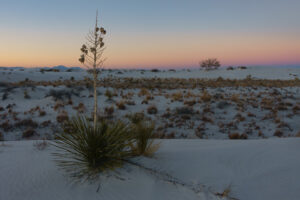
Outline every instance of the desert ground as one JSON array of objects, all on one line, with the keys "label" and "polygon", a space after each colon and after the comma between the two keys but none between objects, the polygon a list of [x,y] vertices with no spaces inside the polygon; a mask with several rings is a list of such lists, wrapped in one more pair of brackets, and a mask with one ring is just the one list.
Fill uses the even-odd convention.
[{"label": "desert ground", "polygon": [[[156,122],[157,138],[180,138],[225,139],[232,137],[241,137],[247,139],[278,137],[292,137],[298,134],[300,130],[300,80],[300,68],[291,69],[279,68],[275,69],[265,68],[256,68],[228,70],[224,69],[209,71],[196,69],[188,70],[106,70],[102,73],[98,88],[100,111],[100,117],[113,120],[120,119],[126,121],[136,117],[148,118]],[[77,69],[61,70],[56,72],[37,69],[13,69],[1,68],[0,73],[1,77],[0,90],[0,128],[2,140],[39,139],[53,139],[55,132],[59,131],[59,125],[71,116],[81,114],[90,116],[93,108],[93,93],[89,74],[82,70]],[[237,76],[241,79],[232,79]]]},{"label": "desert ground", "polygon": [[[151,119],[155,124],[155,138],[161,143],[161,147],[152,159],[142,157],[134,160],[157,172],[156,177],[147,170],[132,166],[126,166],[119,170],[120,177],[104,178],[100,192],[96,192],[98,184],[89,184],[73,185],[57,168],[51,157],[54,147],[49,144],[61,130],[61,124],[73,116],[80,115],[91,116],[93,105],[93,94],[90,75],[86,71],[79,68],[4,68],[0,69],[0,142],[0,200],[82,199],[89,195],[90,199],[126,199],[226,199],[257,200],[262,199],[280,200],[284,199],[295,200],[300,199],[300,138],[300,68],[280,68],[256,67],[210,70],[191,69],[115,70],[104,69],[101,73],[98,86],[100,118],[111,120],[133,121],[139,119]],[[45,141],[45,148],[38,148]]]}]

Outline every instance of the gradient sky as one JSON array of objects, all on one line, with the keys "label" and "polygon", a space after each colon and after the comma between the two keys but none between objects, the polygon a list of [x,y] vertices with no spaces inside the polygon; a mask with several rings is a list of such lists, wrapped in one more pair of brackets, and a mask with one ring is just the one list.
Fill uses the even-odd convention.
[{"label": "gradient sky", "polygon": [[27,67],[63,65],[70,66],[80,66],[78,59],[81,45],[85,42],[85,35],[93,27],[96,9],[99,9],[101,24],[107,29],[108,34],[105,40],[107,47],[105,54],[107,58],[105,66],[109,68],[136,67],[140,68],[149,67],[192,67],[197,66],[200,60],[210,57],[217,57],[223,65],[300,65],[300,0],[294,0],[142,0],[25,0],[0,0],[0,66],[23,66]]}]

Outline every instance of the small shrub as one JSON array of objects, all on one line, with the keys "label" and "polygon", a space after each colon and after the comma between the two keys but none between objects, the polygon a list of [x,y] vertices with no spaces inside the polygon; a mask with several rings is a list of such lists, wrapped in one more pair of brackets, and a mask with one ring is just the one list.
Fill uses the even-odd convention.
[{"label": "small shrub", "polygon": [[146,88],[142,88],[142,90],[141,88],[138,94],[138,96],[149,96],[150,94],[150,93]]},{"label": "small shrub", "polygon": [[68,121],[69,118],[67,112],[65,111],[63,111],[57,115],[56,119],[58,123],[65,123],[63,122]]},{"label": "small shrub", "polygon": [[154,105],[152,105],[147,108],[147,113],[150,114],[157,114],[158,110],[156,106]]},{"label": "small shrub", "polygon": [[64,107],[64,103],[61,101],[57,101],[54,106],[53,108],[55,112],[56,111],[59,109]]},{"label": "small shrub", "polygon": [[128,100],[125,102],[126,104],[131,106],[136,105],[134,101],[130,101]]},{"label": "small shrub", "polygon": [[142,104],[148,104],[148,102],[145,98],[141,103]]},{"label": "small shrub", "polygon": [[240,101],[240,97],[239,94],[232,94],[232,96],[230,98],[231,101],[238,103]]},{"label": "small shrub", "polygon": [[42,127],[46,127],[50,125],[52,123],[51,120],[48,120],[44,121],[41,123]]},{"label": "small shrub", "polygon": [[41,116],[41,117],[46,115],[46,112],[42,110],[39,111],[39,116]]},{"label": "small shrub", "polygon": [[274,134],[273,135],[278,137],[282,137],[283,136],[283,132],[279,130],[276,130]]},{"label": "small shrub", "polygon": [[107,100],[112,100],[114,95],[113,92],[109,91],[111,90],[106,90],[105,92],[105,96],[109,99]]},{"label": "small shrub", "polygon": [[104,121],[96,123],[95,130],[94,129],[93,123],[82,117],[77,117],[67,122],[63,127],[64,131],[56,136],[57,140],[55,142],[54,146],[56,146],[58,151],[54,154],[57,164],[65,170],[70,176],[76,180],[94,180],[102,174],[113,170],[122,166],[123,162],[132,155],[131,147],[133,142],[132,134],[130,134],[128,126],[121,122],[108,123]]},{"label": "small shrub", "polygon": [[112,117],[114,112],[114,107],[112,106],[108,107],[105,107],[104,111],[107,117]]},{"label": "small shrub", "polygon": [[69,99],[67,103],[69,105],[73,105],[73,103],[72,99]]},{"label": "small shrub", "polygon": [[38,123],[29,118],[27,119],[25,119],[16,123],[15,124],[16,127],[27,127],[36,128],[38,127]]},{"label": "small shrub", "polygon": [[118,109],[122,110],[125,110],[126,108],[124,101],[119,101],[121,102],[117,102],[116,105],[118,108]]},{"label": "small shrub", "polygon": [[7,119],[6,121],[1,124],[0,126],[5,132],[10,131],[13,127],[9,122]]},{"label": "small shrub", "polygon": [[194,100],[190,100],[192,101],[184,101],[184,105],[191,106],[195,105],[196,103],[196,101]]},{"label": "small shrub", "polygon": [[3,101],[7,99],[8,97],[8,93],[6,92],[2,95],[2,99]]},{"label": "small shrub", "polygon": [[133,128],[132,128],[135,138],[135,142],[133,147],[132,148],[133,155],[138,156],[151,156],[158,150],[159,146],[159,144],[154,144],[154,139],[153,141],[154,135],[154,123],[142,121],[141,121],[133,125]]},{"label": "small shrub", "polygon": [[209,102],[212,98],[212,97],[205,89],[203,93],[201,96],[202,97],[200,97],[203,102]]},{"label": "small shrub", "polygon": [[247,134],[241,134],[241,135],[238,133],[231,133],[233,134],[229,134],[229,139],[247,139],[248,138]]},{"label": "small shrub", "polygon": [[180,115],[190,115],[194,114],[194,112],[193,108],[188,106],[183,106],[185,107],[176,108],[176,113]]},{"label": "small shrub", "polygon": [[75,106],[72,108],[78,111],[78,113],[84,113],[86,109],[83,103],[80,102],[77,107]]},{"label": "small shrub", "polygon": [[126,116],[133,124],[137,124],[145,119],[145,116],[143,112],[135,112],[137,113],[126,115]]},{"label": "small shrub", "polygon": [[248,135],[245,133],[244,133],[240,135],[240,139],[248,139]]},{"label": "small shrub", "polygon": [[22,138],[28,138],[33,136],[37,133],[36,132],[33,128],[29,128],[22,133]]},{"label": "small shrub", "polygon": [[26,99],[30,99],[31,98],[26,89],[24,92],[24,98]]},{"label": "small shrub", "polygon": [[295,114],[300,111],[300,106],[296,105],[292,108],[292,109]]},{"label": "small shrub", "polygon": [[182,101],[183,97],[183,94],[180,92],[175,92],[177,93],[173,93],[172,96],[173,101]]}]

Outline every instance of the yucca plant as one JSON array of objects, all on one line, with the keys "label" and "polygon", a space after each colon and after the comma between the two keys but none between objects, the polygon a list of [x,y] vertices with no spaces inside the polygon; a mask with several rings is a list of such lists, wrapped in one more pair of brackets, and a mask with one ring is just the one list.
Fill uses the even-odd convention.
[{"label": "yucca plant", "polygon": [[119,121],[114,123],[102,122],[97,122],[94,128],[94,124],[84,117],[74,117],[63,126],[64,130],[61,134],[57,135],[57,139],[54,144],[58,149],[54,154],[57,164],[61,167],[72,177],[81,181],[89,180],[94,180],[98,178],[100,174],[110,171],[122,166],[124,160],[132,156],[131,149],[134,137],[130,133],[128,125],[125,124]]},{"label": "yucca plant", "polygon": [[135,140],[135,141],[132,147],[132,152],[134,156],[144,156],[151,157],[158,149],[160,145],[159,143],[154,143],[154,131],[155,127],[153,122],[145,121],[139,121],[139,122],[132,125],[132,130]]}]

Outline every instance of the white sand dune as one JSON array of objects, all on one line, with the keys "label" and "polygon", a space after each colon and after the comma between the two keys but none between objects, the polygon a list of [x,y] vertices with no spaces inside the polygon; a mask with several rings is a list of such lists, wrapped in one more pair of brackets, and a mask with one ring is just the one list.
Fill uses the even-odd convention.
[{"label": "white sand dune", "polygon": [[126,180],[121,180],[114,178],[102,178],[101,190],[97,193],[97,184],[82,184],[72,185],[64,175],[62,171],[58,170],[51,156],[54,147],[49,147],[42,151],[36,150],[31,141],[5,142],[6,146],[0,146],[0,200],[80,200],[85,199],[94,200],[98,199],[107,200],[137,200],[144,199],[148,200],[157,199],[221,199],[212,193],[221,192],[229,186],[231,189],[230,196],[242,200],[300,200],[300,139],[296,138],[287,139],[249,140],[243,141],[221,140],[163,140],[161,148],[153,159],[141,158],[134,161],[157,170],[168,173],[185,183],[199,187],[201,192],[196,194],[187,187],[171,184],[161,180],[145,171],[133,166],[126,166],[120,170],[120,176]]},{"label": "white sand dune", "polygon": [[[177,72],[166,70],[161,70],[158,72],[151,72],[151,70],[118,70],[104,71],[101,75],[101,77],[117,77],[122,78],[126,77],[135,78],[155,78],[153,77],[162,78],[205,78],[209,79],[221,77],[225,79],[243,79],[250,75],[252,78],[263,79],[273,79],[290,80],[300,76],[300,67],[296,68],[280,67],[250,67],[244,70],[238,69],[232,70],[228,70],[225,68],[221,68],[217,70],[213,70],[209,71],[197,69],[185,70],[179,69],[175,71]],[[39,68],[28,68],[23,70],[17,69],[4,68],[0,68],[0,81],[10,82],[23,81],[27,78],[34,81],[49,81],[71,79],[69,78],[73,77],[77,80],[82,80],[87,75],[85,72],[81,71],[68,72],[64,71],[60,72],[49,72],[41,73]]]}]

